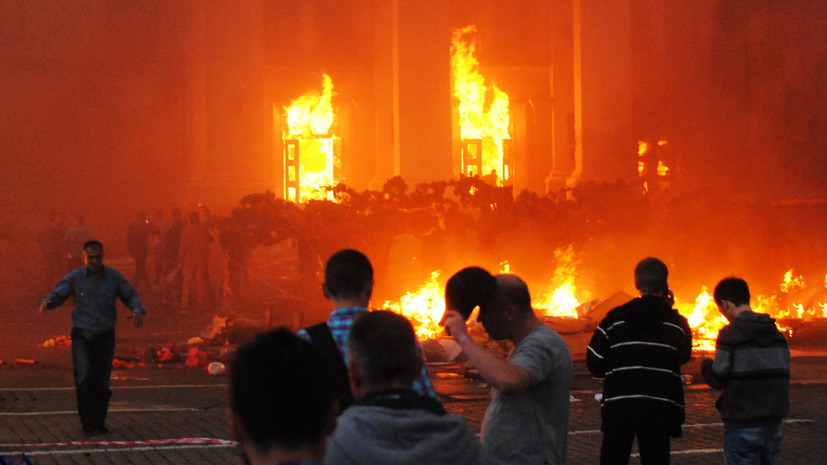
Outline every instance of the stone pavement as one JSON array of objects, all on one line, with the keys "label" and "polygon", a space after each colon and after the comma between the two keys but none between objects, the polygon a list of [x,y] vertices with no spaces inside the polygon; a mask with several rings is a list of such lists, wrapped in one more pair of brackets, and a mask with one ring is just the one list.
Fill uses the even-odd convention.
[{"label": "stone pavement", "polygon": [[[27,452],[43,464],[241,464],[230,440],[225,418],[226,376],[211,376],[202,370],[182,367],[154,367],[116,370],[113,376],[114,397],[108,423],[111,433],[90,438],[81,434],[75,411],[71,375],[63,366],[15,366],[3,368],[0,384],[0,454]],[[793,410],[784,425],[783,463],[798,464],[824,463],[827,450],[827,383],[810,377],[794,380],[791,396]],[[723,429],[713,403],[717,394],[703,386],[690,385],[686,389],[687,418],[683,437],[673,441],[672,464],[722,464],[723,460],[720,448]],[[593,380],[582,377],[582,362],[578,362],[570,414],[568,453],[568,464],[596,464],[601,439],[599,405],[594,399]],[[488,387],[480,381],[459,376],[456,365],[431,366],[434,383],[447,410],[463,416],[477,433],[488,401]],[[820,375],[827,366],[826,359],[796,359],[799,375]],[[630,464],[639,464],[639,459],[634,455]]]},{"label": "stone pavement", "polygon": [[[0,309],[0,317],[4,322],[4,334],[0,342],[0,404],[0,454],[25,452],[44,464],[240,464],[241,460],[232,446],[226,422],[227,376],[210,376],[203,369],[186,367],[181,364],[115,370],[112,377],[114,394],[108,422],[111,433],[90,438],[82,436],[76,415],[70,357],[68,348],[41,348],[36,345],[47,338],[68,333],[69,308],[59,309],[38,317],[34,304],[38,296],[29,293]],[[784,427],[782,463],[795,464],[827,463],[827,358],[823,353],[803,352],[793,358],[792,412]],[[722,425],[713,404],[717,394],[703,385],[692,384],[686,388],[687,419],[683,437],[672,442],[672,464],[723,464],[721,449]],[[581,354],[575,353],[575,378],[569,425],[568,464],[596,464],[601,439],[599,405],[593,398],[601,386],[587,374]],[[434,383],[447,410],[462,415],[477,433],[488,401],[488,387],[479,380],[467,377],[462,365],[436,364],[430,366]],[[144,328],[134,329],[125,318],[118,325],[118,345],[148,346],[183,340],[196,335],[211,318],[210,314],[183,314],[152,306]],[[684,368],[699,383],[698,361],[694,360]],[[16,363],[16,358],[37,360],[35,365]],[[631,464],[639,464],[639,458],[633,456]],[[583,345],[579,340],[571,346]]]}]

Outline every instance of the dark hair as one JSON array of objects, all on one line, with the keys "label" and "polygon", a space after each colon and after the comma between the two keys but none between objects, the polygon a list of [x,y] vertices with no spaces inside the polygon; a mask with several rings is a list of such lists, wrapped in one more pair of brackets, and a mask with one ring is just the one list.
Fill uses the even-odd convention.
[{"label": "dark hair", "polygon": [[344,249],[335,253],[328,259],[325,270],[325,285],[331,296],[338,298],[352,298],[357,297],[372,284],[373,276],[373,268],[367,257],[361,252],[351,249]]},{"label": "dark hair", "polygon": [[230,392],[232,410],[236,414],[247,437],[262,451],[275,445],[293,450],[319,442],[325,436],[327,419],[332,400],[325,370],[320,368],[324,362],[316,347],[284,327],[260,335],[239,349],[231,366]]},{"label": "dark hair", "polygon": [[89,240],[83,244],[83,250],[85,250],[89,248],[102,250],[103,249],[103,245],[100,241],[96,240]]},{"label": "dark hair", "polygon": [[660,294],[668,291],[668,285],[667,281],[668,275],[668,267],[660,260],[653,257],[647,257],[639,262],[635,269],[635,280],[636,288],[644,294]]},{"label": "dark hair", "polygon": [[445,296],[446,308],[456,310],[467,319],[475,307],[485,304],[494,298],[496,286],[496,279],[486,270],[479,267],[467,267],[455,273],[445,284]]},{"label": "dark hair", "polygon": [[512,305],[523,315],[533,311],[531,305],[531,298],[527,284],[518,276],[509,274],[499,274],[495,279],[497,280],[496,297],[499,302],[504,305]]},{"label": "dark hair", "polygon": [[350,359],[355,364],[368,387],[379,387],[393,383],[412,383],[418,376],[416,336],[412,325],[404,316],[388,311],[374,311],[357,318],[350,329],[347,342],[347,348]]},{"label": "dark hair", "polygon": [[716,286],[713,295],[715,302],[719,303],[725,300],[729,301],[738,306],[745,304],[749,304],[750,300],[750,293],[747,282],[741,278],[733,277],[728,277],[721,280]]}]

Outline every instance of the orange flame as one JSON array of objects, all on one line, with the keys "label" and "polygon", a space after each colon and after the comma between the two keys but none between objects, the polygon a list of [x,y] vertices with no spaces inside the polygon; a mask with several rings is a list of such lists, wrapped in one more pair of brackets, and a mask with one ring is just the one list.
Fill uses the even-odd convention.
[{"label": "orange flame", "polygon": [[458,108],[460,123],[460,135],[462,139],[480,139],[482,143],[482,173],[472,173],[480,175],[488,174],[497,169],[503,180],[507,180],[510,175],[503,166],[503,141],[511,138],[509,130],[509,96],[494,84],[486,87],[485,80],[478,70],[479,63],[475,56],[478,41],[466,39],[478,30],[473,24],[464,28],[454,30],[451,49],[451,63],[453,83],[453,95],[458,101]]},{"label": "orange flame", "polygon": [[784,279],[780,286],[782,292],[788,293],[794,290],[801,289],[805,287],[803,276],[800,275],[796,277],[793,276],[793,269],[789,269],[785,274]]},{"label": "orange flame", "polygon": [[430,339],[435,339],[442,335],[444,329],[438,324],[445,310],[444,291],[440,287],[437,280],[441,272],[437,270],[432,272],[429,280],[420,287],[417,291],[409,292],[397,302],[386,301],[382,307],[404,316],[410,320],[416,330],[417,338],[421,340]]},{"label": "orange flame", "polygon": [[690,326],[693,330],[693,347],[699,350],[706,351],[714,351],[718,332],[720,329],[728,323],[725,317],[718,311],[717,306],[714,302],[712,297],[708,294],[706,286],[702,286],[701,292],[695,299],[695,304],[683,304],[676,301],[676,306],[679,311],[687,320]]},{"label": "orange flame", "polygon": [[296,136],[304,138],[327,134],[333,124],[334,114],[332,105],[333,89],[332,80],[328,74],[323,74],[322,87],[321,93],[315,90],[310,91],[291,101],[290,107],[283,107],[286,115],[287,131],[286,136]]},{"label": "orange flame", "polygon": [[664,162],[659,160],[657,168],[656,168],[658,176],[665,176],[668,174],[669,168],[670,167],[666,166]]},{"label": "orange flame", "polygon": [[[332,80],[328,74],[323,74],[321,92],[312,90],[291,101],[290,106],[284,108],[284,123],[282,131],[283,140],[297,142],[298,173],[294,173],[295,167],[286,166],[285,171],[298,178],[299,188],[299,201],[304,202],[311,199],[322,199],[335,200],[325,187],[335,184],[334,173],[335,166],[339,164],[338,155],[339,139],[333,132],[335,117],[332,101],[334,95]],[[286,192],[288,198],[295,198],[295,192]]]},{"label": "orange flame", "polygon": [[545,309],[544,315],[559,317],[578,318],[577,308],[581,305],[576,296],[577,292],[575,281],[576,275],[575,268],[578,263],[571,245],[555,250],[554,254],[557,264],[551,284],[534,305],[535,309]]}]

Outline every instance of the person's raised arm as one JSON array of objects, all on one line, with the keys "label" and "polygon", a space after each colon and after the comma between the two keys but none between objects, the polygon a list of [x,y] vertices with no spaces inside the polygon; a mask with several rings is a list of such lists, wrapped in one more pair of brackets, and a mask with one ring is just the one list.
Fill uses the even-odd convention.
[{"label": "person's raised arm", "polygon": [[479,372],[482,379],[499,391],[506,394],[521,391],[531,386],[532,382],[530,375],[525,369],[511,364],[490,352],[474,341],[468,333],[464,317],[457,311],[449,310],[446,314],[443,324],[448,332],[460,346]]}]

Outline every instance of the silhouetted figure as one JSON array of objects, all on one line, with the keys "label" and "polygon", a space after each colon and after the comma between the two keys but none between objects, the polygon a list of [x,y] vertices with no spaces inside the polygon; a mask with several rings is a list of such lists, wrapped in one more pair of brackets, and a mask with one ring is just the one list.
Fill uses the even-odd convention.
[{"label": "silhouetted figure", "polygon": [[325,371],[318,368],[325,363],[316,347],[283,327],[260,335],[239,349],[231,366],[230,375],[230,391],[229,428],[246,465],[271,465],[280,464],[307,465],[320,464],[325,454],[326,437],[335,428],[337,408],[330,393]]},{"label": "silhouetted figure", "polygon": [[[182,275],[181,308],[202,308],[208,304],[208,274],[207,269],[210,243],[212,239],[205,225],[201,224],[198,212],[193,211],[189,215],[189,224],[182,230],[179,253],[179,266]],[[195,296],[195,302],[190,299],[194,290]]]},{"label": "silhouetted figure", "polygon": [[72,344],[72,354],[78,410],[83,432],[88,435],[108,432],[105,422],[111,397],[110,381],[115,345],[115,328],[117,320],[116,298],[121,300],[131,311],[135,327],[141,327],[146,312],[134,287],[115,269],[103,265],[103,245],[95,240],[86,242],[83,246],[86,266],[75,269],[67,274],[50,293],[39,302],[39,312],[60,306],[71,296],[75,300],[71,316],[72,326],[71,336]]},{"label": "silhouetted figure", "polygon": [[164,222],[164,213],[161,211],[155,211],[155,225],[157,229],[154,239],[150,241],[149,254],[151,259],[153,276],[152,277],[152,283],[157,286],[163,278],[166,270],[167,256],[166,244],[164,242],[164,234],[169,225]]},{"label": "silhouetted figure", "polygon": [[665,264],[657,258],[649,257],[638,263],[634,271],[635,285],[642,296],[608,312],[594,333],[587,350],[587,366],[593,376],[604,379],[601,414],[603,438],[600,456],[600,465],[628,464],[633,442],[637,439],[641,463],[666,464],[670,462],[670,437],[680,437],[685,415],[683,385],[680,366],[690,360],[693,335],[686,319],[673,308],[674,301],[667,282],[668,270]]},{"label": "silhouetted figure", "polygon": [[149,222],[144,211],[139,211],[136,215],[135,221],[128,226],[126,242],[130,253],[135,262],[135,269],[132,281],[133,286],[137,288],[149,283],[146,268],[149,250],[149,236],[157,231],[157,228]]},{"label": "silhouetted figure", "polygon": [[180,240],[184,225],[181,209],[173,208],[171,215],[171,219],[164,227],[159,237],[158,254],[160,263],[161,275],[158,288],[165,305],[176,307],[180,305],[181,301],[182,278],[179,260]]},{"label": "silhouetted figure", "polygon": [[220,246],[225,250],[227,258],[225,274],[224,300],[237,300],[243,298],[244,290],[248,283],[248,267],[251,259],[254,246],[252,239],[247,235],[239,227],[231,227],[222,231],[219,237]]},{"label": "silhouetted figure", "polygon": [[774,320],[769,315],[753,312],[750,306],[750,293],[747,283],[740,278],[730,277],[720,281],[714,291],[713,296],[719,310],[730,323],[718,332],[714,360],[704,357],[702,361],[702,373],[710,387],[724,391],[716,403],[724,422],[724,452],[727,465],[777,465],[780,461],[782,437],[781,421],[789,414],[790,352],[786,338],[777,328]]},{"label": "silhouetted figure", "polygon": [[497,171],[496,169],[492,169],[489,174],[482,176],[481,179],[484,182],[493,186],[497,186],[498,180],[498,176]]},{"label": "silhouetted figure", "polygon": [[60,278],[64,273],[65,258],[63,240],[66,233],[65,219],[62,213],[52,212],[49,217],[49,223],[42,228],[37,237],[37,242],[42,254],[44,261],[44,276],[47,287],[53,286]]},{"label": "silhouetted figure", "polygon": [[[344,249],[336,252],[328,259],[325,269],[325,278],[322,288],[325,297],[331,301],[334,310],[329,316],[326,322],[301,330],[298,334],[315,343],[324,350],[324,354],[331,363],[331,383],[337,386],[336,393],[341,405],[344,409],[352,399],[352,395],[344,366],[348,363],[345,345],[351,327],[357,319],[368,313],[368,308],[374,285],[373,268],[368,258],[361,252],[351,249]],[[418,393],[435,397],[435,392],[428,376],[427,368],[423,367],[414,383],[413,387]]]},{"label": "silhouetted figure", "polygon": [[84,217],[78,213],[75,217],[76,224],[66,232],[63,241],[66,252],[66,269],[71,270],[80,267],[84,265],[84,254],[83,245],[93,239],[91,230],[84,225]]}]

